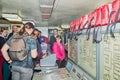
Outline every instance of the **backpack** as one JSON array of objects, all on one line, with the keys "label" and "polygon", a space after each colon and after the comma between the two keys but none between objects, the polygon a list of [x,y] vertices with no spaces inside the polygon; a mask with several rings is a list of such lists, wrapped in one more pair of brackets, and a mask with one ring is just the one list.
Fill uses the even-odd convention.
[{"label": "backpack", "polygon": [[10,57],[12,60],[23,61],[27,56],[26,43],[26,41],[27,37],[22,35],[17,34],[13,36],[10,41],[10,48],[9,49],[10,53]]}]

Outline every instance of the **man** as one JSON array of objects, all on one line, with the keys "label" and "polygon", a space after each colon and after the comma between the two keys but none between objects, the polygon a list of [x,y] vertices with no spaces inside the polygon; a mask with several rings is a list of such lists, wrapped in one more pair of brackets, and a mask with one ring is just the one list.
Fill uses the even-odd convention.
[{"label": "man", "polygon": [[[3,69],[3,80],[10,80],[10,76],[11,78],[10,73],[9,64],[5,61],[4,60]],[[17,25],[13,25],[12,27],[12,31],[8,36],[6,40],[6,41],[10,39],[9,38],[16,34],[18,30],[18,29]]]},{"label": "man", "polygon": [[[12,80],[31,80],[33,73],[34,64],[33,62],[33,58],[36,58],[37,56],[37,46],[36,41],[32,36],[34,28],[34,25],[31,23],[29,22],[25,24],[23,28],[18,34],[19,36],[23,36],[26,37],[26,40],[24,45],[26,45],[25,49],[27,53],[27,57],[20,61],[15,59],[19,58],[17,57],[13,59],[13,58],[14,57],[10,58],[12,56],[8,55],[7,49],[8,50],[9,48],[11,52],[10,54],[16,50],[11,50],[13,49],[10,47],[14,47],[14,48],[15,49],[20,48],[21,51],[25,51],[20,47],[19,47],[19,45],[15,45],[18,47],[16,48],[14,46],[15,44],[14,45],[12,41],[16,38],[14,38],[16,36],[13,36],[13,38],[11,38],[8,40],[2,48],[1,50],[3,55],[3,56],[7,62],[11,64],[12,68],[11,67],[12,76]],[[20,51],[16,51],[15,55],[16,54],[17,56],[17,52],[20,53],[18,52]],[[17,39],[19,39],[18,37]]]},{"label": "man", "polygon": [[12,28],[12,32],[8,35],[7,40],[12,36],[18,32],[18,28],[17,25],[13,25]]},{"label": "man", "polygon": [[52,49],[53,43],[56,42],[56,37],[58,34],[58,29],[55,28],[53,31],[53,34],[50,38],[49,44],[51,45],[51,51]]}]

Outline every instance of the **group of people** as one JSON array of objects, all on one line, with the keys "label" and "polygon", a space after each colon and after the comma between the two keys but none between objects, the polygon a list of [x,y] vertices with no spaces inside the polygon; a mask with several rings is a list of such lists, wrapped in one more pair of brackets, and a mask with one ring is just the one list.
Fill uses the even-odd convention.
[{"label": "group of people", "polygon": [[[61,37],[62,36],[58,35],[58,30],[56,29],[53,30],[54,35],[49,38],[51,39],[49,39],[46,37],[41,35],[41,31],[40,31],[34,27],[35,26],[31,23],[29,22],[25,24],[24,25],[20,31],[17,31],[17,26],[13,26],[12,29],[13,31],[7,37],[7,30],[1,30],[0,35],[0,61],[1,59],[0,66],[0,80],[9,80],[10,74],[11,71],[12,75],[12,80],[31,80],[33,73],[34,67],[36,66],[40,66],[40,59],[47,57],[50,54],[56,54],[56,63],[60,66],[62,60],[65,59],[66,56],[64,48],[64,43],[63,45]],[[16,34],[22,35],[26,35],[26,39],[25,43],[27,52],[27,58],[21,61],[16,60],[12,60],[10,56],[10,52],[9,49],[10,49],[12,45],[11,46],[11,41]],[[16,47],[18,46],[20,45],[16,45]],[[9,67],[10,65],[11,67],[11,68]],[[5,63],[5,67],[4,65]]]}]

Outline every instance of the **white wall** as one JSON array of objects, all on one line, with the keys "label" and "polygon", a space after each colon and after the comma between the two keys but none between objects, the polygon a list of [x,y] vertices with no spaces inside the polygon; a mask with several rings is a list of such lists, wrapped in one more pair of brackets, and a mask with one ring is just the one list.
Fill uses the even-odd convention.
[{"label": "white wall", "polygon": [[42,32],[42,35],[48,37],[48,27],[35,27]]}]

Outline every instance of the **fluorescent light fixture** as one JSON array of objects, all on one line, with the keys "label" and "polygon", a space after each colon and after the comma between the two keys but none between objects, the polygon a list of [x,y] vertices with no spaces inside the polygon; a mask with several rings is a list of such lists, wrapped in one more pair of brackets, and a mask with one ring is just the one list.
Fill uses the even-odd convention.
[{"label": "fluorescent light fixture", "polygon": [[16,14],[2,14],[2,18],[3,17],[6,19],[10,21],[22,21],[21,17],[20,17]]},{"label": "fluorescent light fixture", "polygon": [[52,5],[40,5],[41,8],[52,8],[54,6]]},{"label": "fluorescent light fixture", "polygon": [[69,28],[70,28],[70,26],[66,24],[62,24],[61,27],[62,28],[66,29]]}]

